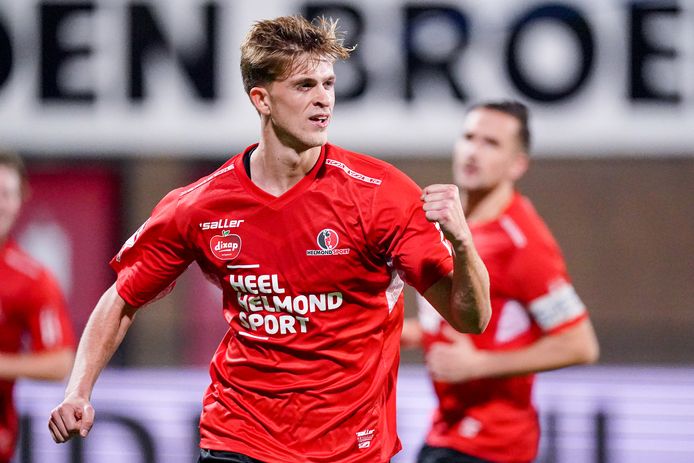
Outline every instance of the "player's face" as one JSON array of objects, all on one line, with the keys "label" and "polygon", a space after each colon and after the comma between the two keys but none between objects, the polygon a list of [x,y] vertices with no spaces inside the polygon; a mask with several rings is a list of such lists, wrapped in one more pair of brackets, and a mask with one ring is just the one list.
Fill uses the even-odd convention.
[{"label": "player's face", "polygon": [[512,116],[499,111],[481,108],[470,111],[465,120],[463,133],[456,143],[453,155],[454,182],[465,191],[489,191],[501,184],[507,182],[514,182],[525,172],[526,156],[521,146],[519,136],[520,122]]},{"label": "player's face", "polygon": [[20,176],[16,170],[7,166],[0,165],[0,241],[4,240],[7,236],[18,215],[22,201],[21,184]]},{"label": "player's face", "polygon": [[284,145],[295,149],[300,152],[327,143],[327,134],[335,101],[334,85],[335,81],[335,76],[332,62],[321,60],[314,63],[310,62],[306,65],[300,66],[285,79],[272,82],[267,88],[268,95],[269,115],[273,131]]}]

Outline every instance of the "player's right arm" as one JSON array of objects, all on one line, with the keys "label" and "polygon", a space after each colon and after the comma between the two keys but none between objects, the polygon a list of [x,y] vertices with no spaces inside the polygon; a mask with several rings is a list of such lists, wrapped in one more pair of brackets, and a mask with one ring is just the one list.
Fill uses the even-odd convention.
[{"label": "player's right arm", "polygon": [[102,296],[95,307],[88,321],[81,338],[76,355],[74,366],[67,386],[63,402],[51,412],[48,425],[51,435],[56,443],[64,443],[74,436],[86,437],[94,422],[94,410],[90,402],[92,390],[100,373],[106,365],[123,339],[134,318],[136,309],[127,304],[118,293],[114,283]]}]

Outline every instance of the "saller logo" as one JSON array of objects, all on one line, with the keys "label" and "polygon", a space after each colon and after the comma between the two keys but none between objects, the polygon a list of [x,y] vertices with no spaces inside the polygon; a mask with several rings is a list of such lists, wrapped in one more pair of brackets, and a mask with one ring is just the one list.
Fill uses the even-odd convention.
[{"label": "saller logo", "polygon": [[211,238],[210,247],[212,254],[220,260],[233,260],[239,255],[241,248],[241,239],[238,235],[232,234],[228,230],[224,230],[221,235],[216,235]]},{"label": "saller logo", "polygon": [[325,228],[318,233],[316,241],[320,249],[308,250],[307,249],[306,254],[311,256],[322,255],[342,255],[349,254],[350,250],[349,248],[337,248],[339,241],[339,235],[334,230]]},{"label": "saller logo", "polygon": [[208,222],[199,223],[199,227],[203,230],[210,230],[232,228],[238,228],[246,220],[242,219],[237,220],[231,219],[217,219],[219,220]]}]

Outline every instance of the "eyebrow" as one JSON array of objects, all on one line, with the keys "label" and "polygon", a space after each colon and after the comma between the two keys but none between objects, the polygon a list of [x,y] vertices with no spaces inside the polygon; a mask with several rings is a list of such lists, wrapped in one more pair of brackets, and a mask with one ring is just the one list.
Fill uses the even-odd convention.
[{"label": "eyebrow", "polygon": [[290,83],[297,83],[310,81],[313,82],[335,80],[337,76],[333,73],[322,79],[307,75],[297,75],[290,79]]}]

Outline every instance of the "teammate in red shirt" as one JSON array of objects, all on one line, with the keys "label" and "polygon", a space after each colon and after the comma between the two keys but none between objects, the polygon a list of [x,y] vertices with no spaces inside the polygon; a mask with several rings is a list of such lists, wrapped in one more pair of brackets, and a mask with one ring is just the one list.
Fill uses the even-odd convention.
[{"label": "teammate in red shirt", "polygon": [[261,120],[261,141],[240,152],[211,175],[167,195],[154,210],[149,220],[129,239],[111,263],[119,277],[97,305],[83,335],[65,401],[53,411],[48,427],[57,443],[89,432],[95,414],[88,400],[96,378],[125,333],[137,308],[165,292],[193,260],[223,291],[223,314],[230,328],[214,354],[210,369],[211,382],[202,401],[200,462],[365,463],[387,462],[401,447],[396,434],[395,389],[403,311],[402,282],[412,284],[459,331],[482,332],[490,316],[487,273],[473,245],[455,186],[434,184],[422,192],[409,178],[385,162],[327,144],[327,131],[334,105],[334,60],[349,57],[330,20],[311,23],[296,15],[255,23],[242,45],[241,67],[245,89]]},{"label": "teammate in red shirt", "polygon": [[402,339],[403,346],[423,345],[439,403],[425,445],[418,458],[418,463],[529,462],[536,457],[539,437],[538,418],[531,400],[534,373],[597,360],[598,345],[585,308],[571,284],[561,253],[548,229],[528,200],[515,191],[514,184],[526,171],[528,164],[529,135],[526,106],[516,102],[492,102],[473,107],[467,115],[462,136],[455,146],[453,165],[455,180],[462,190],[466,213],[476,247],[489,271],[493,314],[488,328],[482,335],[468,336],[454,332],[426,301],[418,300],[420,309],[419,321],[406,319]]},{"label": "teammate in red shirt", "polygon": [[[24,195],[26,178],[23,163],[18,156],[0,153],[0,463],[8,463],[13,453],[18,433],[18,418],[13,402],[13,385],[18,378],[61,380],[68,374],[74,355],[74,337],[61,291],[53,278],[46,269],[20,249],[9,237],[10,231],[18,216]],[[24,335],[30,336],[30,349],[26,351],[22,349]]]}]

